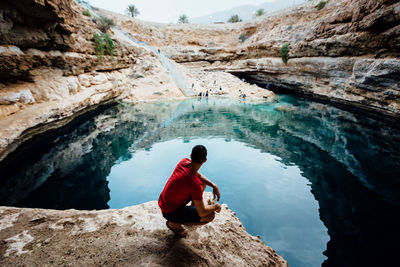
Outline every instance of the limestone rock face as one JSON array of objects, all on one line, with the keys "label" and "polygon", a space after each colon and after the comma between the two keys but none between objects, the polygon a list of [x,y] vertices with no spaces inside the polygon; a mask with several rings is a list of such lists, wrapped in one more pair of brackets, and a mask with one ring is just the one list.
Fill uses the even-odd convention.
[{"label": "limestone rock face", "polygon": [[[258,84],[270,84],[277,89],[282,89],[304,94],[318,98],[388,115],[396,118],[400,118],[400,76],[398,71],[400,52],[400,2],[395,0],[349,0],[327,1],[326,5],[320,10],[316,7],[320,0],[313,0],[287,10],[254,19],[248,22],[223,25],[171,25],[149,24],[127,19],[122,22],[123,27],[135,34],[137,38],[161,47],[174,60],[192,67],[231,72]],[[284,43],[289,43],[289,64],[283,64],[280,55],[280,49]],[[241,35],[245,36],[245,41],[238,40]]]},{"label": "limestone rock face", "polygon": [[[131,98],[136,101],[141,98],[157,98],[164,97],[166,91],[175,98],[183,95],[171,79],[170,74],[158,63],[153,61],[155,57],[141,47],[133,45],[116,36],[112,30],[107,30],[116,48],[113,56],[107,54],[102,57],[97,56],[92,38],[95,33],[100,33],[98,17],[89,17],[82,14],[85,9],[77,5],[75,0],[24,0],[22,1],[4,1],[0,3],[0,150],[1,158],[12,150],[11,145],[14,141],[18,143],[24,139],[21,135],[27,129],[53,121],[69,117],[81,111],[104,102],[123,97]],[[153,70],[140,73],[141,65],[151,66]],[[140,85],[142,90],[136,90]],[[155,76],[156,80],[150,81]]]},{"label": "limestone rock face", "polygon": [[[342,57],[335,58],[327,57],[292,58],[286,65],[278,58],[267,58],[240,60],[201,65],[207,71],[227,71],[254,83],[278,87],[322,99],[357,107],[361,109],[385,114],[396,117],[400,117],[400,87],[399,74],[400,60],[396,59],[373,59]],[[197,68],[198,65],[184,64],[188,67]]]},{"label": "limestone rock face", "polygon": [[0,248],[0,264],[5,266],[10,265],[59,265],[70,264],[90,266],[107,265],[118,265],[122,266],[135,265],[141,266],[145,265],[158,266],[174,265],[189,266],[288,266],[287,262],[272,249],[264,244],[259,238],[249,235],[233,212],[224,203],[222,211],[218,214],[213,222],[204,226],[190,227],[189,234],[186,238],[177,239],[166,226],[156,201],[146,203],[117,210],[85,211],[68,210],[63,211],[36,209],[21,209],[0,207],[0,237],[2,241]]}]

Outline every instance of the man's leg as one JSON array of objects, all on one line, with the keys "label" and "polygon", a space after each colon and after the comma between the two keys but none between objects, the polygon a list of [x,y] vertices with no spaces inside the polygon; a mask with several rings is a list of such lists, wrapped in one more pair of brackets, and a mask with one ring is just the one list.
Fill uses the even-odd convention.
[{"label": "man's leg", "polygon": [[201,216],[200,222],[196,223],[184,223],[184,225],[191,226],[205,225],[206,224],[214,220],[215,216],[215,212],[212,213],[206,216],[202,217]]},{"label": "man's leg", "polygon": [[[194,207],[187,206],[183,207],[182,213],[177,216],[182,216],[186,217],[187,220],[189,215],[190,218],[192,218],[188,220],[198,221],[196,222],[190,222],[178,223],[172,222],[168,220],[167,223],[170,228],[172,228],[173,231],[180,236],[184,237],[188,234],[188,230],[183,227],[183,225],[188,226],[197,226],[206,224],[214,220],[215,216],[215,212],[214,212],[203,217],[199,217]],[[181,220],[182,218],[183,217],[178,218]],[[173,220],[172,217],[171,220]]]}]

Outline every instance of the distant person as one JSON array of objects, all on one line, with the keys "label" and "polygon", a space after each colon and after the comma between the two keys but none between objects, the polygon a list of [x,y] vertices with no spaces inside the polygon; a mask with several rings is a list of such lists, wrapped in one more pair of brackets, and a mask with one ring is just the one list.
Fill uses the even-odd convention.
[{"label": "distant person", "polygon": [[198,96],[201,97],[202,97],[202,92],[200,92]]},{"label": "distant person", "polygon": [[209,95],[208,90],[206,90],[205,95],[205,97],[208,97]]},{"label": "distant person", "polygon": [[246,98],[246,94],[243,93],[242,98],[245,99]]},{"label": "distant person", "polygon": [[222,87],[220,85],[219,90],[222,91]]},{"label": "distant person", "polygon": [[160,54],[160,49],[158,49],[158,53]]},{"label": "distant person", "polygon": [[[173,172],[171,176],[168,180],[159,198],[158,203],[164,217],[167,221],[166,224],[169,229],[178,236],[183,237],[187,235],[188,231],[182,225],[202,225],[213,221],[216,212],[220,213],[221,209],[220,204],[205,205],[203,201],[203,192],[207,185],[213,188],[214,198],[220,199],[220,193],[218,187],[204,176],[198,172],[199,168],[207,161],[207,151],[205,147],[201,145],[197,145],[192,149],[191,160],[185,158],[180,161]],[[192,206],[186,205],[192,200]]]},{"label": "distant person", "polygon": [[270,88],[270,84],[267,84],[266,87],[267,90],[271,89]]},{"label": "distant person", "polygon": [[194,87],[194,83],[192,83],[192,90]]}]

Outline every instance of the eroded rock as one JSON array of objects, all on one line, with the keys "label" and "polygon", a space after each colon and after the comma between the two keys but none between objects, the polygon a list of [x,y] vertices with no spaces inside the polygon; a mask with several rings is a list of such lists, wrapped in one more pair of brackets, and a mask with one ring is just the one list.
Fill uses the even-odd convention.
[{"label": "eroded rock", "polygon": [[[146,203],[117,210],[85,211],[68,210],[64,211],[33,209],[21,209],[1,207],[0,212],[14,218],[12,222],[0,229],[0,238],[5,241],[0,251],[1,255],[0,260],[0,265],[30,265],[39,263],[43,265],[66,264],[72,263],[87,266],[98,265],[146,265],[161,266],[178,264],[182,266],[288,266],[286,261],[271,248],[267,246],[257,237],[249,235],[241,223],[231,210],[224,204],[221,212],[212,223],[198,227],[190,227],[189,236],[181,239],[174,237],[173,233],[167,228],[156,201]],[[205,198],[211,198],[211,194],[206,194]]]}]

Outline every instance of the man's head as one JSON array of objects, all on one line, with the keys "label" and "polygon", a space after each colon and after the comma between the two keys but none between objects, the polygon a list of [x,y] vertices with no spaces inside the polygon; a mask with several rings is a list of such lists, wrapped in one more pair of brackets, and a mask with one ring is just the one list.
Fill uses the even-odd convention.
[{"label": "man's head", "polygon": [[201,164],[205,162],[207,158],[207,149],[202,145],[197,145],[192,149],[191,158],[192,162]]}]

